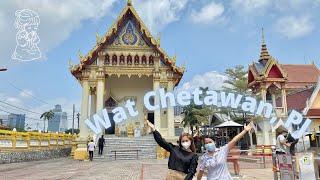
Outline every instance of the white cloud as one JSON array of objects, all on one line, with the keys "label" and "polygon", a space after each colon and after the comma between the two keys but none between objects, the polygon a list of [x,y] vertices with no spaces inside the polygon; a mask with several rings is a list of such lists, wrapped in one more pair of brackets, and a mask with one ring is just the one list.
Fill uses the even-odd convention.
[{"label": "white cloud", "polygon": [[196,88],[201,87],[209,87],[209,89],[214,90],[221,90],[224,84],[224,81],[228,79],[227,76],[215,71],[211,71],[200,75],[195,75],[192,79],[192,80],[185,83],[180,87],[177,89],[181,90],[185,90],[190,91]]},{"label": "white cloud", "polygon": [[270,0],[232,0],[231,2],[231,6],[234,11],[241,13],[245,13],[249,14],[253,13],[258,14],[264,11],[265,11],[265,9],[271,5],[272,5],[272,1]]},{"label": "white cloud", "polygon": [[282,11],[292,11],[290,12],[297,10],[303,10],[304,12],[305,8],[311,9],[309,8],[319,5],[317,2],[319,0],[274,0],[274,6],[278,9]]},{"label": "white cloud", "polygon": [[32,98],[30,97],[34,96],[34,94],[31,90],[25,89],[22,91],[21,91],[19,95],[23,98]]},{"label": "white cloud", "polygon": [[182,10],[186,7],[188,0],[137,0],[133,0],[133,4],[137,11],[139,15],[143,20],[146,25],[147,25],[149,30],[154,34],[161,31],[165,26],[180,19],[180,15]]},{"label": "white cloud", "polygon": [[0,57],[1,61],[8,60],[5,62],[0,62],[8,64],[11,59],[11,55],[16,43],[15,39],[16,31],[14,27],[15,11],[21,9],[30,9],[38,13],[40,17],[39,33],[40,41],[39,47],[43,55],[68,38],[71,33],[76,29],[80,27],[83,21],[99,19],[109,13],[116,0],[82,0],[54,1],[40,0],[36,1],[32,0],[26,0],[22,3],[18,0],[7,1],[1,2],[0,11],[0,28],[1,42],[7,42],[0,44],[0,49],[1,55]]},{"label": "white cloud", "polygon": [[9,104],[18,105],[16,106],[23,104],[23,103],[19,98],[13,97],[8,97],[7,99],[6,97],[6,102],[11,103]]},{"label": "white cloud", "polygon": [[313,23],[311,21],[309,16],[302,16],[298,17],[294,16],[287,16],[279,19],[278,20],[274,26],[275,30],[281,34],[289,39],[297,38],[308,35],[309,34],[313,31],[314,27]]},{"label": "white cloud", "polygon": [[197,12],[198,11],[193,11],[191,15],[191,20],[196,23],[208,24],[214,22],[219,19],[222,15],[224,11],[224,7],[223,4],[218,4],[214,2],[212,2],[204,6]]}]

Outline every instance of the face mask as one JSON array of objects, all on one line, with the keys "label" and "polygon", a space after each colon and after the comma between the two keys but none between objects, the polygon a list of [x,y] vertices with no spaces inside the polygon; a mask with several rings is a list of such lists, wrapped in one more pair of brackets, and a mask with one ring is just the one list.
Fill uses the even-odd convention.
[{"label": "face mask", "polygon": [[190,141],[185,141],[187,142],[182,142],[181,145],[186,149],[188,149],[190,147],[191,143]]},{"label": "face mask", "polygon": [[216,148],[215,143],[208,143],[210,144],[205,144],[205,148],[210,152],[214,152]]}]

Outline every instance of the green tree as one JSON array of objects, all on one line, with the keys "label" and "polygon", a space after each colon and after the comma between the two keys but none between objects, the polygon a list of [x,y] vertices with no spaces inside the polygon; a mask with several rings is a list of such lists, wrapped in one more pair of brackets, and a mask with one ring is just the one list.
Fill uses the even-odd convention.
[{"label": "green tree", "polygon": [[[182,122],[184,127],[189,126],[192,133],[193,135],[194,131],[194,129],[195,127],[197,131],[201,125],[210,123],[209,122],[209,118],[212,113],[211,109],[207,107],[198,105],[196,105],[193,103],[191,103],[191,104],[185,107],[183,112],[184,114],[184,118]],[[200,97],[201,100],[206,94],[206,90],[207,92],[209,88],[208,87],[204,88],[201,87],[200,90],[204,91]]]},{"label": "green tree", "polygon": [[43,119],[44,125],[43,133],[44,131],[45,133],[45,123],[46,119],[49,123],[49,119],[50,121],[54,116],[54,112],[51,110],[46,112],[45,111],[42,115],[41,113],[40,119]]},{"label": "green tree", "polygon": [[[224,81],[224,83],[223,90],[227,92],[233,92],[238,94],[247,95],[252,95],[251,91],[247,86],[247,70],[244,69],[244,66],[240,65],[238,65],[233,68],[226,69],[225,74],[227,75],[228,79],[229,80]],[[249,115],[241,109],[239,109],[222,108],[219,112],[230,116],[231,119],[239,123],[244,124],[245,121],[250,115]]]},{"label": "green tree", "polygon": [[247,72],[242,65],[238,65],[233,68],[229,68],[225,70],[225,74],[227,75],[228,79],[229,80],[224,81],[225,86],[224,84],[223,88],[225,91],[241,93],[242,94],[250,94],[250,91],[248,87],[247,86]]}]

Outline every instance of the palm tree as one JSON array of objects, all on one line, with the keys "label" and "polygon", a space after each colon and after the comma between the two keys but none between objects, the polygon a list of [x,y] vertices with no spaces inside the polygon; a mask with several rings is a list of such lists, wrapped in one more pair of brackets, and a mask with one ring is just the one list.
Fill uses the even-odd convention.
[{"label": "palm tree", "polygon": [[45,120],[43,121],[44,123],[44,127],[43,131],[45,132],[45,121],[48,120],[48,121],[52,119],[54,117],[54,113],[51,109],[50,111],[44,112],[45,113],[41,114],[40,119],[41,119]]}]

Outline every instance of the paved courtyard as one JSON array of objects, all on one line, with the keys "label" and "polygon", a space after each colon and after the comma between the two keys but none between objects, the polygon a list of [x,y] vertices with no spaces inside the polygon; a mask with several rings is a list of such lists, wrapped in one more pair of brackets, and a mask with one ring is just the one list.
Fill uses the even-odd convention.
[{"label": "paved courtyard", "polygon": [[[0,165],[0,180],[8,180],[17,179],[22,180],[55,179],[76,179],[117,180],[155,180],[164,179],[167,171],[167,160],[147,160],[113,161],[107,161],[98,159],[92,162],[86,161],[76,161],[70,158],[60,158],[62,159],[57,159],[42,161],[37,161],[20,163],[4,164]],[[240,177],[236,177],[233,179],[246,179],[269,180],[273,178],[271,168],[261,169],[253,169],[250,164],[241,163],[241,173]],[[230,172],[234,172],[230,168]]]}]

